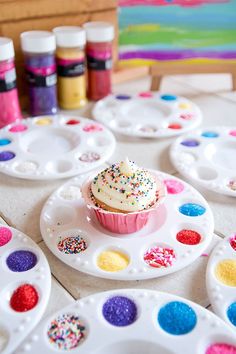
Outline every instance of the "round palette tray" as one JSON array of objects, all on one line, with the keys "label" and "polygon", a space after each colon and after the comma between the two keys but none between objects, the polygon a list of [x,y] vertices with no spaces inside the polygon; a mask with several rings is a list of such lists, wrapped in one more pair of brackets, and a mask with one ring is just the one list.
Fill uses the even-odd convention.
[{"label": "round palette tray", "polygon": [[92,120],[80,117],[74,117],[63,115],[58,115],[54,116],[42,116],[33,118],[29,118],[7,126],[0,130],[0,172],[20,178],[40,180],[70,177],[80,173],[84,173],[101,165],[112,155],[115,147],[115,139],[112,133],[103,126]]},{"label": "round palette tray", "polygon": [[1,261],[0,294],[0,352],[6,354],[10,353],[16,348],[35,326],[41,318],[47,305],[49,299],[51,286],[51,275],[49,266],[46,258],[41,250],[29,237],[13,228],[0,224],[0,257]]},{"label": "round palette tray", "polygon": [[236,298],[235,294],[236,286],[236,234],[232,236],[225,239],[218,243],[212,252],[208,263],[206,277],[207,290],[210,301],[213,308],[214,312],[232,326],[235,331],[236,323]]},{"label": "round palette tray", "polygon": [[236,127],[216,126],[218,127],[210,127],[198,130],[181,137],[176,140],[171,147],[170,153],[171,161],[178,171],[187,178],[190,178],[209,190],[231,196],[236,196],[236,160],[233,158],[236,153]]},{"label": "round palette tray", "polygon": [[202,117],[201,111],[194,103],[187,99],[182,97],[178,97],[173,95],[147,92],[143,92],[136,95],[111,95],[97,102],[93,110],[93,115],[95,119],[107,126],[115,132],[130,136],[152,138],[157,138],[177,135],[193,129],[201,123]]},{"label": "round palette tray", "polygon": [[41,233],[47,246],[61,261],[78,270],[99,277],[113,279],[128,280],[147,279],[162,276],[176,271],[190,264],[202,254],[211,241],[213,233],[213,218],[212,213],[205,199],[192,187],[179,179],[167,174],[157,171],[149,171],[166,184],[168,193],[163,204],[160,205],[157,211],[153,212],[144,228],[137,232],[127,235],[122,235],[109,232],[100,225],[92,211],[88,209],[81,195],[81,185],[87,180],[89,176],[78,176],[61,186],[48,200],[43,208],[40,219]]},{"label": "round palette tray", "polygon": [[63,351],[84,354],[141,354],[145,353],[152,354],[172,354],[193,353],[192,349],[194,348],[194,354],[236,354],[236,337],[233,330],[214,314],[202,307],[192,302],[177,296],[165,293],[148,290],[130,289],[121,290],[102,292],[82,299],[59,311],[43,321],[15,354],[29,352],[37,354],[61,352]]}]

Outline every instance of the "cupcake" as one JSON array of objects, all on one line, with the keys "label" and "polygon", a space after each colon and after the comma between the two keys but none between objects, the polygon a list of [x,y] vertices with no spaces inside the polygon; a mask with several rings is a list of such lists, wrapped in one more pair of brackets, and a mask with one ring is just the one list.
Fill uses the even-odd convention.
[{"label": "cupcake", "polygon": [[147,170],[138,167],[132,162],[127,159],[126,160],[115,164],[101,172],[92,179],[85,183],[82,189],[82,193],[85,201],[90,209],[93,209],[98,220],[102,226],[112,232],[120,234],[127,234],[135,232],[139,230],[145,226],[152,211],[158,208],[165,196],[165,187],[162,182],[158,180],[156,176]]}]

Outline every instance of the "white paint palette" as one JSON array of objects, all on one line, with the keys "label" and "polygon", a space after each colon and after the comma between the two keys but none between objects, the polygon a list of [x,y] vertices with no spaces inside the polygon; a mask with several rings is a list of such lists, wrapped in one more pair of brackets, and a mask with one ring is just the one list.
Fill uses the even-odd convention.
[{"label": "white paint palette", "polygon": [[93,110],[93,115],[95,119],[104,124],[115,132],[130,136],[138,137],[155,138],[167,137],[177,135],[193,129],[197,127],[201,123],[202,117],[201,111],[194,103],[183,97],[178,97],[174,95],[147,92],[143,92],[136,95],[111,95],[97,102]]},{"label": "white paint palette", "polygon": [[40,248],[28,237],[24,234],[14,229],[4,225],[0,225],[0,259],[1,263],[0,292],[0,352],[3,354],[9,354],[17,347],[30,332],[40,320],[46,308],[49,298],[51,286],[51,275],[49,266],[46,258]]},{"label": "white paint palette", "polygon": [[236,197],[236,159],[233,157],[236,156],[236,127],[217,126],[200,129],[194,132],[179,138],[173,143],[170,152],[171,161],[178,171],[187,178],[190,178],[204,187],[215,192]]},{"label": "white paint palette", "polygon": [[231,354],[236,354],[236,337],[232,329],[210,311],[190,301],[170,294],[147,290],[131,289],[118,290],[100,293],[86,297],[59,311],[41,323],[15,354],[32,353],[36,354],[61,352],[85,354],[141,354],[145,353],[152,354],[172,354],[193,353],[194,347],[194,354],[214,354],[218,353]]},{"label": "white paint palette", "polygon": [[63,115],[58,115],[54,116],[43,116],[27,119],[8,126],[0,130],[0,172],[20,178],[40,180],[62,178],[73,176],[80,173],[84,173],[99,166],[112,155],[115,147],[115,139],[112,133],[103,126],[91,120],[80,117],[74,117]]},{"label": "white paint palette", "polygon": [[235,329],[236,329],[236,295],[235,297],[236,289],[236,234],[232,236],[225,239],[218,243],[212,252],[208,263],[206,276],[206,280],[208,295],[213,308],[214,312],[223,319]]},{"label": "white paint palette", "polygon": [[90,176],[78,176],[64,184],[48,199],[41,213],[40,222],[41,233],[47,246],[60,260],[79,271],[103,278],[126,280],[132,280],[154,278],[174,272],[188,265],[201,255],[210,243],[213,235],[213,218],[212,213],[205,199],[193,188],[188,184],[170,175],[157,171],[150,171],[166,184],[168,193],[163,204],[152,214],[144,228],[137,232],[126,235],[115,234],[106,230],[100,225],[92,211],[88,209],[81,195],[81,186]]}]

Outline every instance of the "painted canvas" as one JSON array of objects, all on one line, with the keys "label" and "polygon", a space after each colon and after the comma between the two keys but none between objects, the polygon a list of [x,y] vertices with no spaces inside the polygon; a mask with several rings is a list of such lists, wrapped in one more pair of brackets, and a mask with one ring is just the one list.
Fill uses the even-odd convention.
[{"label": "painted canvas", "polygon": [[236,63],[236,0],[119,0],[119,26],[120,30],[119,39],[119,60],[120,66],[147,65],[151,65],[160,61],[172,62],[181,61],[185,63],[208,62],[215,62],[219,63],[224,62]]}]

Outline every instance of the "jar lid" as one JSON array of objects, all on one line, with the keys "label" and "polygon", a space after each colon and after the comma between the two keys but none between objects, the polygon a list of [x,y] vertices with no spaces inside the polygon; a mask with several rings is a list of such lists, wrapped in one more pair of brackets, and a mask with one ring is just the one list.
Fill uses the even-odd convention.
[{"label": "jar lid", "polygon": [[86,42],[86,38],[85,31],[84,29],[78,26],[61,26],[53,29],[53,33],[55,34],[56,38],[56,42],[58,46],[70,48],[81,46],[84,46]]},{"label": "jar lid", "polygon": [[88,22],[83,25],[84,28],[86,32],[86,35],[87,41],[96,42],[104,42],[113,40],[114,36],[114,27],[111,23],[107,22],[101,22],[97,21],[99,22]]},{"label": "jar lid", "polygon": [[24,32],[20,34],[21,44],[22,50],[26,52],[39,53],[43,53],[53,51],[56,49],[56,44],[55,37],[53,33],[48,31],[27,31],[29,32]]},{"label": "jar lid", "polygon": [[1,61],[10,59],[14,57],[14,50],[13,41],[9,38],[4,37],[0,37],[0,59]]}]

